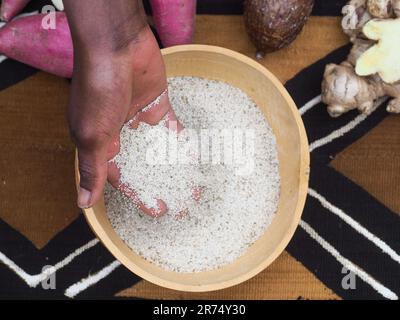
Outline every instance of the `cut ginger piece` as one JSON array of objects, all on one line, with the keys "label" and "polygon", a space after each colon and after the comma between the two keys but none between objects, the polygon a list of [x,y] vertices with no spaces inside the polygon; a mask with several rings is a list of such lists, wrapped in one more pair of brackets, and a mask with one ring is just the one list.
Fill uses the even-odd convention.
[{"label": "cut ginger piece", "polygon": [[377,43],[361,55],[357,61],[355,71],[360,76],[365,76],[372,75],[376,73],[381,77],[384,82],[389,83],[394,83],[400,80],[400,18],[395,19],[389,19],[381,20],[375,19],[368,22],[363,28],[363,32],[369,39],[377,41]]}]

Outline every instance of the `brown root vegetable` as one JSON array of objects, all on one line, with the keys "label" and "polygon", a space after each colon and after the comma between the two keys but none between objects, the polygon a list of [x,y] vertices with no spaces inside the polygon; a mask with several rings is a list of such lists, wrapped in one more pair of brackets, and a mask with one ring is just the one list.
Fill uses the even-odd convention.
[{"label": "brown root vegetable", "polygon": [[400,17],[400,0],[366,0],[367,2],[367,9],[370,14],[373,18],[386,19],[394,18],[396,17]]},{"label": "brown root vegetable", "polygon": [[357,61],[361,56],[364,52],[365,52],[375,44],[375,42],[371,40],[367,40],[358,38],[356,38],[353,43],[353,46],[347,58],[348,62],[355,67],[357,63]]},{"label": "brown root vegetable", "polygon": [[399,17],[400,19],[400,0],[394,0],[392,6],[393,4],[393,8],[395,16]]},{"label": "brown root vegetable", "polygon": [[362,31],[363,26],[370,20],[372,19],[372,17],[368,10],[367,5],[367,0],[350,0],[344,8],[343,8],[342,12],[344,16],[342,20],[342,27],[345,34],[349,36],[351,42],[355,41],[359,38],[364,38]]},{"label": "brown root vegetable", "polygon": [[400,52],[400,0],[350,0],[343,9],[344,18],[342,22],[343,31],[349,36],[353,46],[346,60],[339,65],[333,64],[326,65],[322,86],[322,101],[327,105],[329,114],[333,117],[337,117],[353,109],[357,109],[363,113],[369,113],[374,109],[374,105],[377,99],[387,96],[392,98],[387,107],[387,111],[393,113],[400,113],[400,65],[398,57]]},{"label": "brown root vegetable", "polygon": [[314,4],[314,0],[244,0],[244,16],[246,29],[251,40],[262,55],[263,54],[281,49],[293,42],[301,31],[311,13]]},{"label": "brown root vegetable", "polygon": [[339,65],[331,64],[327,65],[325,70],[324,79],[322,83],[322,100],[328,107],[328,113],[333,117],[337,117],[353,109],[358,109],[360,112],[368,114],[373,110],[375,100],[382,97],[387,96],[394,98],[388,103],[387,112],[400,113],[400,84],[394,84],[392,85],[384,83],[378,76],[364,77],[359,76],[355,73],[354,66],[348,62],[344,62]]},{"label": "brown root vegetable", "polygon": [[394,13],[394,9],[392,5],[393,0],[368,0],[367,3],[368,10],[372,16],[378,18],[385,19],[393,17]]},{"label": "brown root vegetable", "polygon": [[349,36],[351,43],[359,39],[367,39],[363,32],[363,28],[370,20],[375,18],[386,19],[395,18],[396,16],[400,16],[400,0],[350,0],[343,8],[342,12],[344,16],[342,20],[342,27],[345,34]]}]

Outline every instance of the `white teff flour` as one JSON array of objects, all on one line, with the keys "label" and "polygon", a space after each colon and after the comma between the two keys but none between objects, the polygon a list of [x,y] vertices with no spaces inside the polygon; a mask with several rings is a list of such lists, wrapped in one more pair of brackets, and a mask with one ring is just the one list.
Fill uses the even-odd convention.
[{"label": "white teff flour", "polygon": [[[151,218],[140,212],[131,201],[107,184],[105,196],[108,215],[115,230],[128,246],[147,260],[165,269],[180,272],[198,272],[214,269],[232,262],[240,256],[263,234],[275,215],[279,198],[280,185],[279,168],[275,138],[262,113],[248,96],[240,90],[225,83],[196,77],[178,77],[169,79],[169,95],[174,110],[186,129],[176,136],[162,124],[154,127],[142,123],[136,131],[124,126],[121,136],[121,152],[114,160],[121,169],[121,181],[131,186],[148,206],[155,207],[157,198],[164,200],[169,209],[167,214],[159,218]],[[200,187],[202,191],[200,200],[195,201],[192,190]]]}]

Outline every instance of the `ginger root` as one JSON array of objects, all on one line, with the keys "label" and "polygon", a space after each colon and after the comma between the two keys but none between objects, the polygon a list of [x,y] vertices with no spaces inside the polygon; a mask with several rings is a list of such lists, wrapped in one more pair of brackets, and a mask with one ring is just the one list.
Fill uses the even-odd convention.
[{"label": "ginger root", "polygon": [[370,40],[366,40],[357,38],[354,42],[353,46],[347,58],[347,61],[355,67],[359,58],[363,55],[362,54],[374,45],[374,42]]},{"label": "ginger root", "polygon": [[365,24],[372,19],[377,18],[384,19],[400,17],[400,0],[350,0],[343,8],[342,12],[344,16],[342,20],[342,26],[344,33],[348,35],[352,43],[357,39],[364,39],[366,38],[362,30]]},{"label": "ginger root", "polygon": [[368,0],[367,2],[367,6],[368,10],[371,14],[374,17],[384,19],[390,18],[393,16],[394,10],[393,12],[392,0]]},{"label": "ginger root", "polygon": [[400,0],[367,0],[367,9],[370,14],[373,18],[386,19],[394,18],[396,17],[400,17]]},{"label": "ginger root", "polygon": [[[333,64],[326,65],[322,87],[322,100],[327,106],[328,113],[333,117],[337,117],[350,110],[357,109],[363,113],[370,113],[373,109],[375,100],[385,96],[393,97],[387,107],[387,112],[400,113],[400,57],[400,17],[400,5],[400,0],[351,0],[343,12],[348,14],[347,25],[344,17],[342,25],[344,32],[349,36],[353,46],[346,60],[339,65]],[[382,19],[374,19],[378,17]]]},{"label": "ginger root", "polygon": [[337,117],[351,110],[356,109],[363,113],[369,114],[373,108],[375,100],[384,96],[390,96],[395,98],[388,104],[387,111],[394,113],[400,113],[400,83],[396,85],[390,85],[383,82],[380,78],[375,76],[367,77],[363,77],[359,76],[355,73],[354,68],[349,62],[345,61],[339,65],[331,64],[327,65],[325,71],[322,86],[322,101],[328,105],[328,113],[333,117]]},{"label": "ginger root", "polygon": [[358,38],[362,37],[362,29],[366,22],[372,19],[372,17],[369,12],[367,6],[367,0],[350,0],[347,5],[343,8],[342,12],[344,16],[342,20],[342,27],[345,34],[349,36],[351,42],[354,42]]},{"label": "ginger root", "polygon": [[356,66],[356,73],[361,76],[371,75],[377,73],[378,73],[384,82],[393,83],[400,80],[400,18],[396,19],[376,20],[369,21],[363,28],[363,32],[369,39],[377,41],[379,42],[364,52],[357,61]]}]

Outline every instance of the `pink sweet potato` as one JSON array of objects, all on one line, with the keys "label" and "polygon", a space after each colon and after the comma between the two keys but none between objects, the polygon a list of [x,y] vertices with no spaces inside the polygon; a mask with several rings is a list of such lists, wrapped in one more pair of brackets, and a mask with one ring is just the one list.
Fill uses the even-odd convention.
[{"label": "pink sweet potato", "polygon": [[65,14],[61,12],[56,12],[56,25],[55,29],[46,29],[42,27],[42,21],[45,16],[44,14],[23,17],[14,20],[8,23],[0,29],[0,53],[8,57],[42,70],[63,77],[71,77],[73,70],[73,44],[67,19]]},{"label": "pink sweet potato", "polygon": [[0,19],[4,21],[9,21],[12,19],[24,9],[24,7],[32,0],[2,0],[0,12]]},{"label": "pink sweet potato", "polygon": [[149,0],[152,7],[153,15],[153,19],[163,45],[167,47],[175,45],[186,44],[192,43],[194,33],[196,6],[196,0]]}]

